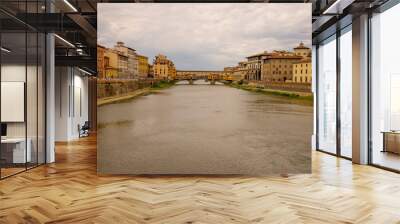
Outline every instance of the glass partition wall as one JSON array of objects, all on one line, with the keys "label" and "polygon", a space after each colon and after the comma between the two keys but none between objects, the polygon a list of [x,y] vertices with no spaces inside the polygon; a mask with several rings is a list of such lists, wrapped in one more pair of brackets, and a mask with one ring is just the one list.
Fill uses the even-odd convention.
[{"label": "glass partition wall", "polygon": [[372,142],[370,152],[370,162],[375,165],[395,170],[400,171],[400,63],[398,55],[400,51],[400,34],[398,30],[398,23],[400,20],[400,3],[381,13],[373,15],[371,19],[371,60],[370,109],[370,138]]},{"label": "glass partition wall", "polygon": [[317,70],[317,100],[316,104],[317,112],[317,150],[340,156],[349,159],[352,157],[352,100],[351,102],[352,94],[352,39],[351,24],[345,28],[341,30],[334,35],[319,43],[316,56]]},{"label": "glass partition wall", "polygon": [[[0,100],[1,141],[0,148],[0,179],[4,178],[37,166],[41,164],[45,163],[45,35],[37,31],[25,24],[15,21],[11,30],[6,27],[0,27],[0,45],[1,49],[0,66],[1,95]],[[29,9],[34,10],[39,8],[33,6],[39,1],[29,2]],[[0,18],[14,21],[12,18],[5,14],[0,13]],[[19,2],[18,6],[25,9],[29,11],[27,6],[24,2]]]},{"label": "glass partition wall", "polygon": [[16,33],[1,33],[1,45],[2,49],[1,64],[1,108],[1,130],[2,128],[0,151],[1,149],[1,178],[26,170],[26,158],[30,156],[26,154],[27,141],[26,122],[25,98],[26,90],[26,47],[25,49],[26,35],[24,32]]}]

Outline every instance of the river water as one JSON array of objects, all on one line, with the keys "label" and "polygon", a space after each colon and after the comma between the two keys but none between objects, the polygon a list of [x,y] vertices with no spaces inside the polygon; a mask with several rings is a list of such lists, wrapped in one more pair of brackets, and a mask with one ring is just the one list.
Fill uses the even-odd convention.
[{"label": "river water", "polygon": [[140,97],[127,101],[102,106],[98,108],[98,173],[123,174],[246,174],[255,175],[293,173],[303,173],[310,172],[311,166],[312,107],[295,103],[287,98],[256,93],[221,85],[212,85],[198,80],[194,85],[188,85],[183,82],[179,83],[171,88],[162,90],[158,93]]}]

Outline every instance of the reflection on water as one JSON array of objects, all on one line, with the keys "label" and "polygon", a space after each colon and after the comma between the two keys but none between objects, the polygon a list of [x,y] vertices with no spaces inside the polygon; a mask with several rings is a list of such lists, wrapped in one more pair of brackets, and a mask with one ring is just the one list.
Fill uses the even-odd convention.
[{"label": "reflection on water", "polygon": [[[194,85],[210,85],[210,81],[201,79],[199,80],[194,81]],[[189,83],[189,81],[185,80],[181,81],[179,81],[175,84],[178,85],[188,85]],[[225,85],[222,83],[217,81],[216,83],[215,81],[215,85]]]},{"label": "reflection on water", "polygon": [[187,81],[182,81],[170,89],[162,90],[160,94],[143,96],[129,101],[107,105],[98,108],[99,131],[98,136],[98,170],[103,173],[148,174],[258,174],[279,173],[300,173],[309,172],[311,159],[310,144],[312,128],[312,107],[295,104],[285,98],[255,93],[228,87],[221,84],[213,85],[198,79],[194,85],[188,85]]}]

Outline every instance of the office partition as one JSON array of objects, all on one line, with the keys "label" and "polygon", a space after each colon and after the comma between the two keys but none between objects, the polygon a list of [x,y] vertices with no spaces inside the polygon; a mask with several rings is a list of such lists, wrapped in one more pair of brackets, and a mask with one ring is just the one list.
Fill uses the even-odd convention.
[{"label": "office partition", "polygon": [[[0,147],[0,179],[5,178],[45,163],[45,79],[45,62],[46,58],[45,47],[46,42],[44,33],[37,30],[22,22],[17,20],[10,15],[2,11],[0,16],[16,23],[11,30],[9,27],[0,27],[0,45],[1,49],[0,64],[0,86],[1,98],[0,110],[1,112],[0,119],[2,126],[2,137]],[[23,15],[27,13],[36,13],[42,10],[43,1],[20,1],[18,5],[8,2],[1,2],[0,6],[17,7],[16,10]]]}]

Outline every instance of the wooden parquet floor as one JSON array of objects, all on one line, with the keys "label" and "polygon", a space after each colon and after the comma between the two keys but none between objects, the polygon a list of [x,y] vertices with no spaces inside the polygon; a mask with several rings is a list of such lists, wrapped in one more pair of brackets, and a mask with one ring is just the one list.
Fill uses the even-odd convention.
[{"label": "wooden parquet floor", "polygon": [[313,152],[313,174],[305,175],[256,177],[242,176],[96,176],[96,142],[94,136],[80,141],[57,145],[57,163],[40,167],[7,179],[0,181],[0,223],[119,223],[163,223],[167,224],[184,223],[211,223],[215,224],[236,223],[368,223],[375,224],[400,223],[400,175],[368,166],[351,165],[351,162],[318,152]]}]

